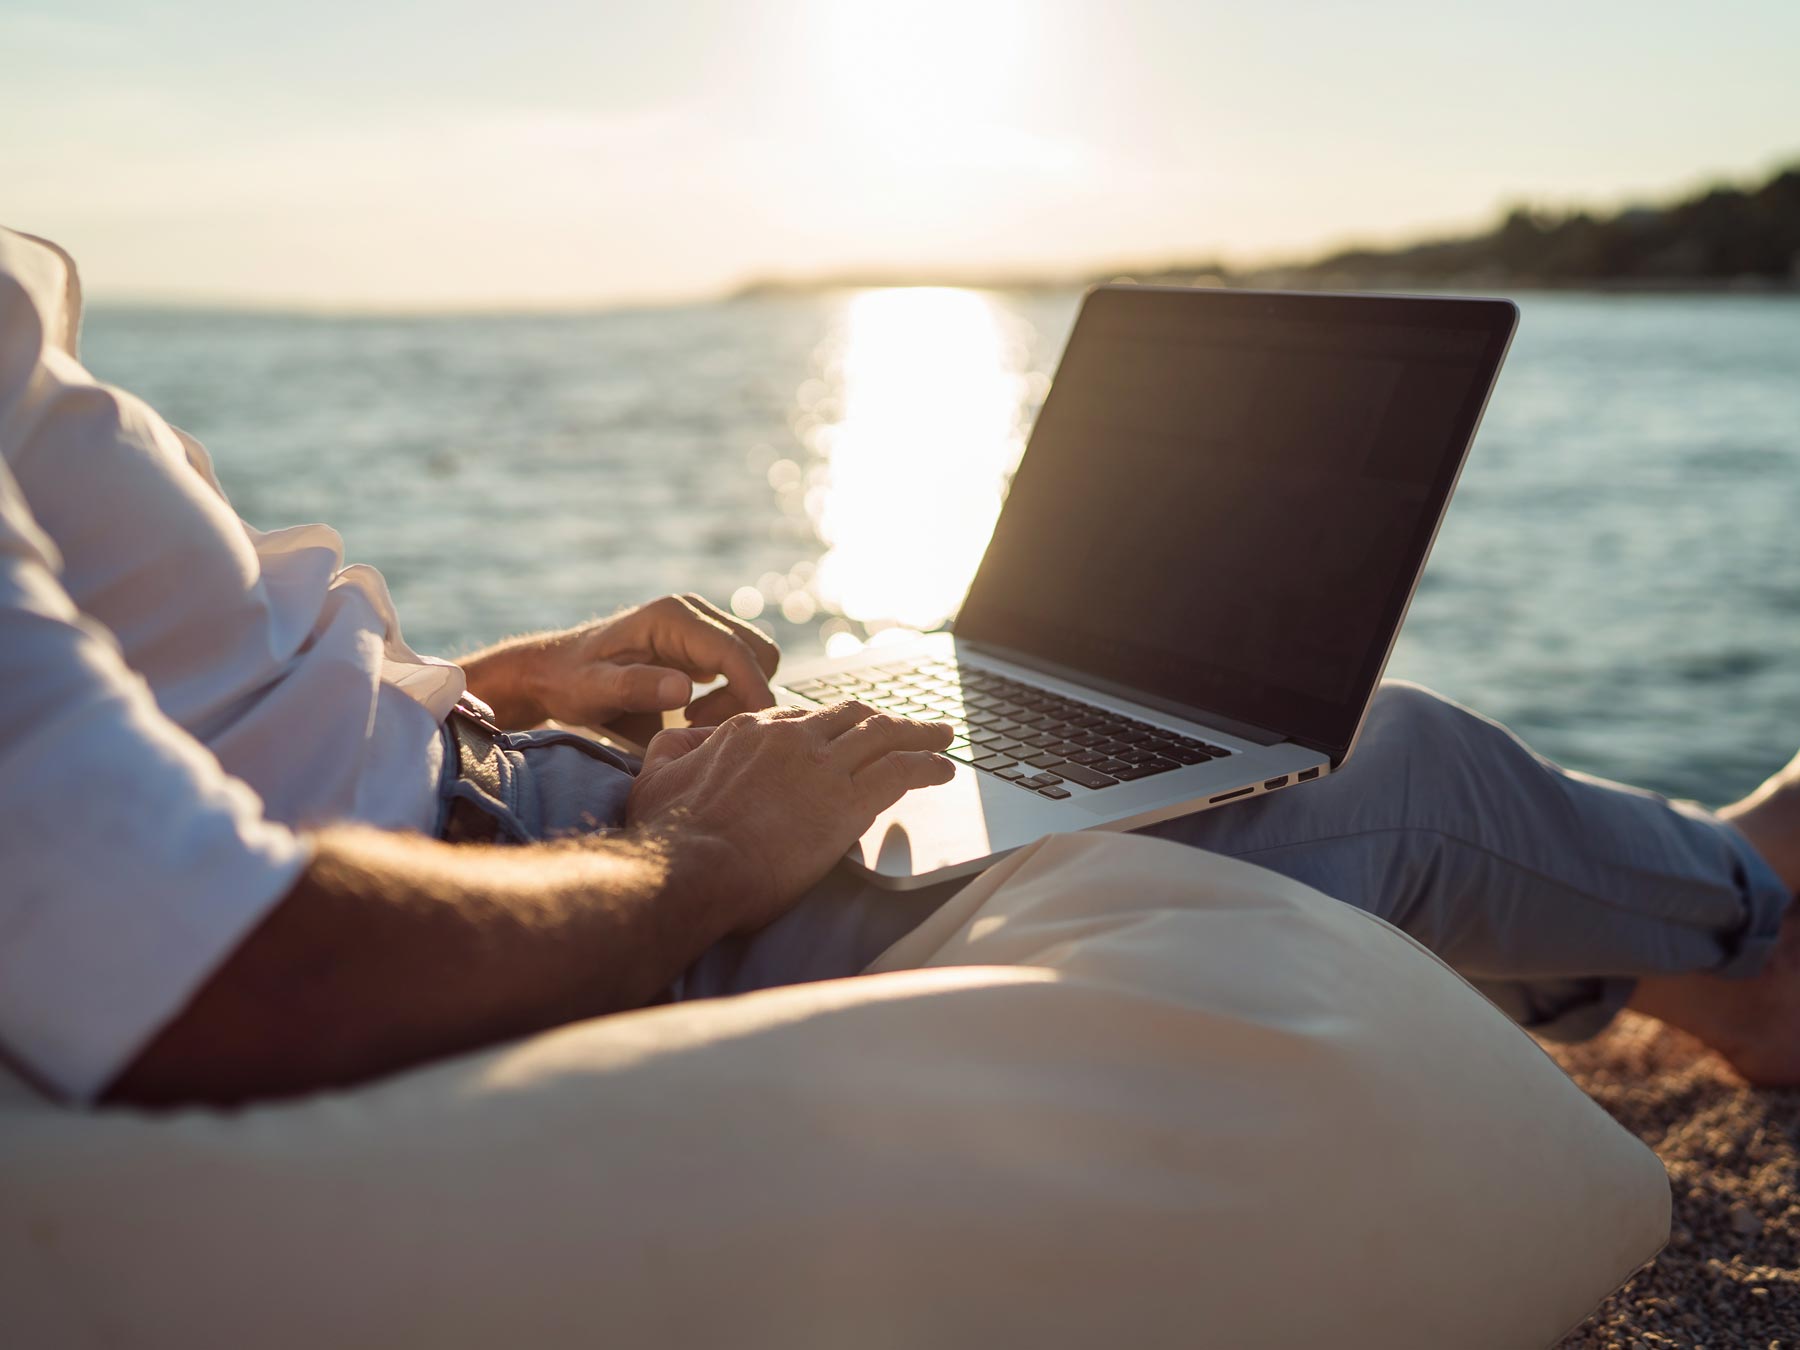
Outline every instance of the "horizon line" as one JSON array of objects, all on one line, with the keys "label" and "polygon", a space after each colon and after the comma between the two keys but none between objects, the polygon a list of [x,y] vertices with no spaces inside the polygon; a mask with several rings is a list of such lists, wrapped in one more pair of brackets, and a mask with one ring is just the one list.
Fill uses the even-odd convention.
[{"label": "horizon line", "polygon": [[[874,289],[939,287],[964,290],[1011,291],[1077,289],[1103,279],[1129,280],[1134,276],[1225,270],[1227,276],[1305,269],[1344,252],[1393,251],[1450,239],[1479,237],[1484,228],[1472,221],[1461,227],[1423,225],[1382,237],[1344,233],[1313,246],[1304,258],[1270,256],[1260,261],[1222,249],[1150,259],[1099,261],[1033,270],[996,263],[933,267],[867,263],[804,276],[767,270],[716,287],[564,300],[517,299],[372,302],[364,300],[281,297],[274,295],[161,294],[142,291],[93,291],[87,296],[88,308],[226,315],[334,318],[408,318],[551,317],[651,311],[727,303],[759,295],[796,295]],[[1552,209],[1566,214],[1670,209],[1702,192],[1764,184],[1785,172],[1800,171],[1800,158],[1785,153],[1747,174],[1697,170],[1681,186],[1666,188],[1652,198],[1622,199],[1606,207],[1571,199],[1555,205],[1520,194],[1496,204],[1485,217],[1489,232],[1516,209]],[[1546,288],[1508,282],[1507,289],[1582,289],[1568,286]],[[1729,289],[1717,284],[1700,289]]]}]

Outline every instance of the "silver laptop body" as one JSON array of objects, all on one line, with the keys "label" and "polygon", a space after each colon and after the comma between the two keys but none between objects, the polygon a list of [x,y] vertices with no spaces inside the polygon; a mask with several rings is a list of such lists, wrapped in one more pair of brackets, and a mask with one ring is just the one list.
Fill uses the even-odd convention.
[{"label": "silver laptop body", "polygon": [[799,707],[851,699],[956,728],[952,782],[909,793],[874,822],[848,861],[887,888],[911,889],[966,875],[1047,834],[1086,829],[1124,830],[1323,779],[1347,759],[1404,617],[1518,320],[1508,301],[1104,286],[1089,292],[954,631],[783,669],[778,700]]}]

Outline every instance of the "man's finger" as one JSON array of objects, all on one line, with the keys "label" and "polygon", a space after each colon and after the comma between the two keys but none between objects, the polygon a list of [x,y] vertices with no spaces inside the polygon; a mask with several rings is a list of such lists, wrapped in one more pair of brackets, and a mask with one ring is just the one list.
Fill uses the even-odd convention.
[{"label": "man's finger", "polygon": [[755,626],[716,606],[697,594],[687,593],[680,597],[704,616],[729,628],[748,648],[767,677],[772,678],[779,664],[780,650],[774,640]]},{"label": "man's finger", "polygon": [[907,750],[884,755],[855,774],[852,783],[863,809],[873,815],[885,810],[911,790],[949,782],[955,774],[955,763],[944,756],[927,751]]},{"label": "man's finger", "polygon": [[943,724],[919,722],[887,714],[878,714],[860,721],[832,740],[829,758],[843,771],[853,774],[885,755],[897,752],[938,751],[948,747],[953,737],[951,729]]},{"label": "man's finger", "polygon": [[[740,636],[735,622],[718,615],[711,607],[685,596],[666,596],[633,612],[610,632],[623,649],[604,653],[614,659],[628,652],[637,660],[650,660],[678,669],[700,683],[724,676],[736,696],[708,706],[704,714],[711,720],[715,709],[729,707],[729,712],[761,710],[775,703],[761,659],[748,640]],[[690,716],[701,716],[702,709],[694,708]],[[767,642],[757,634],[757,643]]]},{"label": "man's finger", "polygon": [[692,680],[683,672],[658,665],[596,663],[585,670],[581,688],[581,699],[591,708],[602,711],[659,712],[683,707],[692,696]]},{"label": "man's finger", "polygon": [[646,748],[639,776],[647,775],[662,765],[679,758],[697,748],[711,735],[716,728],[706,726],[665,729],[653,737]]},{"label": "man's finger", "polygon": [[733,686],[727,685],[711,691],[687,707],[686,714],[687,720],[692,724],[715,724],[741,711],[758,711],[743,707],[743,701]]},{"label": "man's finger", "polygon": [[733,633],[722,632],[723,648],[718,668],[743,711],[753,711],[772,706],[775,701],[769,680],[749,647]]},{"label": "man's finger", "polygon": [[716,674],[724,677],[733,693],[733,711],[754,711],[774,705],[774,697],[767,677],[752,650],[732,628],[682,601],[679,615],[671,613],[670,621],[650,634],[656,658],[678,666],[700,680]]},{"label": "man's finger", "polygon": [[808,721],[827,741],[842,735],[863,721],[875,715],[875,709],[862,701],[853,699],[833,704],[817,712],[809,714]]}]

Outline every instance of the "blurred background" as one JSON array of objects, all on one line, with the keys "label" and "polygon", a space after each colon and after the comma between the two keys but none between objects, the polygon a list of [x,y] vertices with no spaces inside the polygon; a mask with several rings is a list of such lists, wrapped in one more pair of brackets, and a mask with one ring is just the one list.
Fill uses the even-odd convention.
[{"label": "blurred background", "polygon": [[1546,753],[1583,768],[1714,802],[1738,795],[1800,744],[1800,79],[1800,8],[1788,0],[1700,5],[1088,2],[769,0],[487,5],[318,0],[303,9],[177,0],[163,6],[0,0],[0,221],[59,241],[82,262],[90,304],[85,360],[206,441],[239,512],[259,527],[325,519],[388,578],[413,645],[442,655],[674,590],[699,589],[804,655],[939,626],[956,611],[1052,375],[1083,285],[1100,280],[1506,293],[1522,304],[1523,326],[1389,673],[1421,679],[1513,725]]}]

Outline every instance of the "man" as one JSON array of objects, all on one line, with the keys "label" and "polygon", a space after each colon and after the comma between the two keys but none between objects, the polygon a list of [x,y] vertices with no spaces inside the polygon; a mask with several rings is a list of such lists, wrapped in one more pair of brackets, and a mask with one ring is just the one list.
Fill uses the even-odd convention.
[{"label": "man", "polygon": [[[578,629],[505,643],[456,667],[410,650],[379,575],[342,562],[341,541],[322,525],[259,533],[236,519],[202,449],[128,395],[97,385],[76,360],[80,292],[72,263],[50,245],[0,230],[0,857],[0,1048],[37,1080],[75,1100],[232,1100],[346,1083],[533,1030],[653,1002],[856,973],[956,888],[903,896],[868,890],[833,865],[880,811],[906,791],[948,778],[948,730],[845,705],[809,713],[769,709],[774,645],[694,596],[672,597]],[[1699,1032],[1759,1080],[1800,1079],[1799,977],[1780,923],[1800,877],[1800,760],[1725,818],[1551,767],[1493,724],[1409,685],[1382,690],[1354,762],[1317,787],[1166,824],[1153,832],[1274,867],[1397,923],[1461,969],[1525,1024],[1570,1036],[1597,1030],[1626,999]],[[697,728],[657,735],[639,769],[588,739],[564,731],[501,732],[553,719],[587,725],[684,705],[696,680],[728,682],[687,709]]]}]

